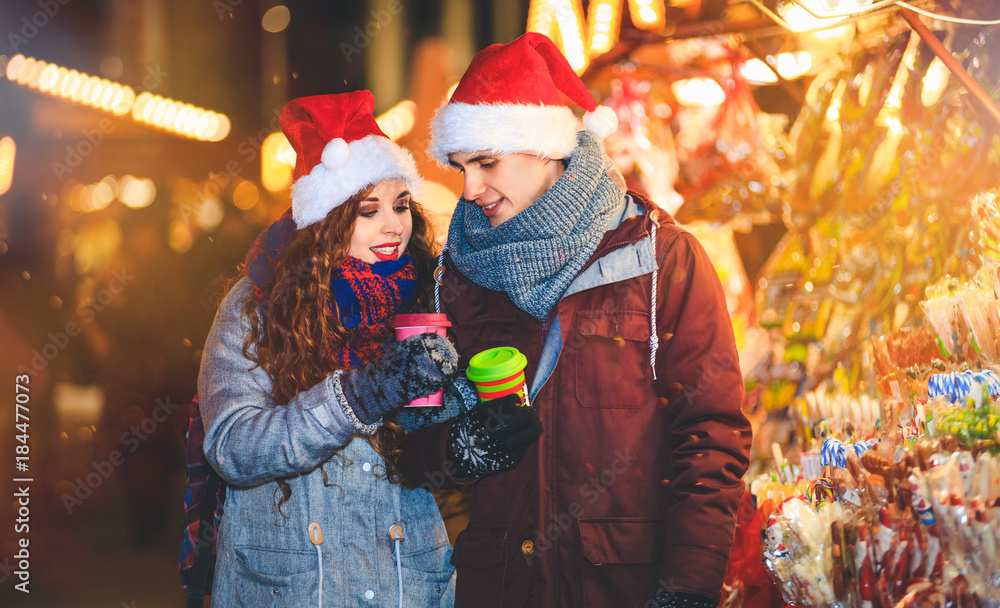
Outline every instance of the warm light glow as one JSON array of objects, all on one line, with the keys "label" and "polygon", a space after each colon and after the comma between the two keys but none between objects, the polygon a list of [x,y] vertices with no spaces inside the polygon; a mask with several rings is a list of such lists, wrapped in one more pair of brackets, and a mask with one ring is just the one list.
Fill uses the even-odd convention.
[{"label": "warm light glow", "polygon": [[271,8],[266,12],[262,18],[261,24],[263,29],[268,32],[275,33],[285,30],[289,24],[290,20],[290,10],[285,6],[279,5]]},{"label": "warm light glow", "polygon": [[573,69],[578,72],[584,70],[589,62],[584,43],[584,26],[581,0],[532,0],[529,11],[528,31],[538,32],[546,35],[559,47]]},{"label": "warm light glow", "polygon": [[57,83],[59,69],[57,65],[49,64],[41,73],[39,81],[39,90],[43,92],[48,92],[49,90],[54,88]]},{"label": "warm light glow", "polygon": [[416,103],[410,100],[405,100],[391,108],[377,118],[376,121],[379,127],[392,141],[396,141],[408,134],[413,128],[415,124],[415,113],[417,108]]},{"label": "warm light glow", "polygon": [[37,60],[27,78],[26,84],[32,88],[38,88],[42,72],[43,72],[48,65],[45,61]]},{"label": "warm light glow", "polygon": [[208,198],[201,206],[197,213],[196,222],[200,229],[204,231],[211,231],[216,229],[221,223],[224,218],[225,211],[220,201],[214,198]]},{"label": "warm light glow", "polygon": [[212,112],[210,117],[215,120],[216,128],[209,138],[209,141],[220,141],[226,137],[229,133],[231,128],[230,120],[225,115]]},{"label": "warm light glow", "polygon": [[22,68],[25,61],[25,57],[19,53],[9,60],[6,67],[6,75],[9,80],[14,81],[16,80]]},{"label": "warm light glow", "polygon": [[526,31],[541,33],[545,35],[558,44],[557,34],[553,17],[553,8],[548,0],[532,0],[529,7],[529,13]]},{"label": "warm light glow", "polygon": [[9,191],[12,184],[14,165],[16,153],[16,145],[11,137],[5,137],[0,140],[0,196]]},{"label": "warm light glow", "polygon": [[244,180],[237,185],[233,192],[233,200],[234,204],[238,209],[247,210],[255,206],[259,200],[259,191],[256,185],[252,182]]},{"label": "warm light glow", "polygon": [[816,39],[824,41],[838,40],[846,38],[854,31],[850,25],[840,25],[842,26],[833,27],[813,32],[810,35]]},{"label": "warm light glow", "polygon": [[559,0],[555,2],[555,18],[559,29],[562,51],[571,66],[575,71],[580,72],[586,67],[588,60],[583,41],[583,13],[580,0]]},{"label": "warm light glow", "polygon": [[174,221],[168,227],[168,244],[175,253],[185,253],[193,246],[194,237],[187,223],[182,221]]},{"label": "warm light glow", "polygon": [[921,93],[921,103],[926,107],[934,106],[939,101],[947,86],[950,76],[949,71],[941,59],[936,57],[931,63],[923,79]]},{"label": "warm light glow", "polygon": [[118,184],[118,199],[129,208],[137,209],[149,206],[155,198],[155,186],[151,179],[138,179],[130,175],[127,175],[122,177]]},{"label": "warm light glow", "polygon": [[663,0],[629,0],[629,9],[633,23],[637,28],[648,30],[659,29],[663,25],[665,13],[665,9]]},{"label": "warm light glow", "polygon": [[818,16],[825,17],[844,16],[855,13],[860,9],[870,6],[874,0],[794,0],[803,5]]},{"label": "warm light glow", "polygon": [[898,134],[901,133],[902,129],[901,123],[899,117],[892,116],[885,119],[885,123],[892,133]]},{"label": "warm light glow", "polygon": [[226,116],[145,92],[137,96],[132,87],[17,54],[6,65],[5,74],[11,81],[65,100],[89,106],[117,116],[131,115],[135,121],[150,126],[158,127],[177,135],[207,141],[221,141],[230,133],[231,123]]},{"label": "warm light glow", "polygon": [[778,7],[778,13],[786,23],[791,30],[801,32],[821,29],[838,25],[844,20],[837,18],[820,18],[813,15],[797,4],[790,1],[782,2]]},{"label": "warm light glow", "polygon": [[800,77],[806,74],[812,66],[812,59],[810,54],[805,51],[790,53],[782,53],[777,56],[777,68],[780,75],[787,80],[792,80]]},{"label": "warm light glow", "polygon": [[778,80],[777,75],[769,68],[765,62],[757,58],[753,58],[744,63],[740,68],[741,75],[751,84],[775,84]]},{"label": "warm light glow", "polygon": [[[291,185],[295,160],[295,153],[286,137],[280,132],[275,132],[266,137],[261,148],[261,171],[262,183],[266,189],[272,192],[282,191]],[[237,202],[237,207],[244,209]]]},{"label": "warm light glow", "polygon": [[671,86],[674,95],[680,104],[686,107],[712,107],[722,104],[726,98],[725,93],[716,81],[710,78],[692,78],[674,82]]},{"label": "warm light glow", "polygon": [[620,28],[620,23],[623,4],[623,0],[592,0],[589,9],[587,44],[587,51],[591,57],[607,52],[617,44]]}]

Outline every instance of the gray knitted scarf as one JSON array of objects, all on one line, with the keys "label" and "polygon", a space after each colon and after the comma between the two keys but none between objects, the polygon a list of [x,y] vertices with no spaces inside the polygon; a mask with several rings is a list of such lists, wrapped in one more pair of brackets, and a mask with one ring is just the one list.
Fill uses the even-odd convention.
[{"label": "gray knitted scarf", "polygon": [[617,170],[594,135],[584,131],[577,133],[578,143],[561,178],[542,197],[509,220],[494,228],[478,209],[472,209],[462,197],[449,224],[448,251],[458,270],[481,287],[506,293],[518,307],[539,319],[546,320],[550,311],[594,252],[609,226],[613,214],[624,202],[624,194],[610,175]]}]

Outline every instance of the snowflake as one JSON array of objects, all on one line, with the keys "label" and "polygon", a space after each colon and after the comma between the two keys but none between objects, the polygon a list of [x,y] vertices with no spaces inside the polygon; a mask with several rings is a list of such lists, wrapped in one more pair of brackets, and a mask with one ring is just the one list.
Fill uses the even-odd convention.
[{"label": "snowflake", "polygon": [[461,425],[458,429],[456,440],[457,457],[461,460],[469,463],[473,466],[479,468],[487,466],[486,456],[489,455],[487,451],[478,446],[478,435],[470,431],[465,425]]}]

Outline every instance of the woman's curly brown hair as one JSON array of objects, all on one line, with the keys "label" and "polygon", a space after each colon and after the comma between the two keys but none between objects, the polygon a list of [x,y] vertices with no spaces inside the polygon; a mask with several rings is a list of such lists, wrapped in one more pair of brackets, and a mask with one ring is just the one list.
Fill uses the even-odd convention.
[{"label": "woman's curly brown hair", "polygon": [[[340,323],[339,315],[327,315],[328,306],[338,311],[336,301],[330,291],[331,274],[347,257],[361,202],[375,187],[368,186],[329,213],[324,220],[297,231],[296,236],[283,255],[275,272],[275,284],[270,293],[264,317],[253,296],[245,305],[244,312],[250,323],[250,330],[243,347],[244,355],[268,373],[273,383],[273,397],[278,404],[286,404],[296,395],[314,386],[333,372],[327,354],[330,349],[339,349],[347,343],[351,333]],[[434,242],[429,224],[419,204],[411,200],[412,233],[406,249],[417,261],[418,297],[414,311],[428,310],[436,258]],[[385,416],[379,430],[368,438],[369,443],[385,460],[387,479],[393,483],[401,483],[398,464],[404,433],[392,416]],[[276,481],[282,493],[278,508],[290,499],[292,489],[285,478]],[[320,464],[324,482],[328,482],[326,471]],[[384,337],[387,342],[392,339],[391,334]]]}]

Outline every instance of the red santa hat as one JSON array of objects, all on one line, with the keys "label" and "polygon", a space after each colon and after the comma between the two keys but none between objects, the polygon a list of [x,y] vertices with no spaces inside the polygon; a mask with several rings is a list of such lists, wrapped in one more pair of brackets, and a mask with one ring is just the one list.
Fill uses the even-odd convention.
[{"label": "red santa hat", "polygon": [[388,179],[402,179],[415,197],[421,182],[414,160],[407,151],[393,142],[381,131],[373,115],[374,102],[371,92],[363,91],[298,98],[287,103],[279,118],[279,125],[296,153],[292,192],[292,211],[296,226],[301,229],[324,219],[331,210],[367,187]]},{"label": "red santa hat", "polygon": [[598,137],[606,137],[618,128],[617,116],[611,108],[599,106],[554,43],[543,34],[528,32],[507,45],[492,45],[475,56],[450,99],[437,113],[433,121],[430,154],[442,164],[447,164],[450,153],[486,150],[502,154],[532,152],[558,158],[568,156],[577,145],[576,134],[580,123],[569,108],[563,105],[561,93],[585,110],[584,126]]}]

